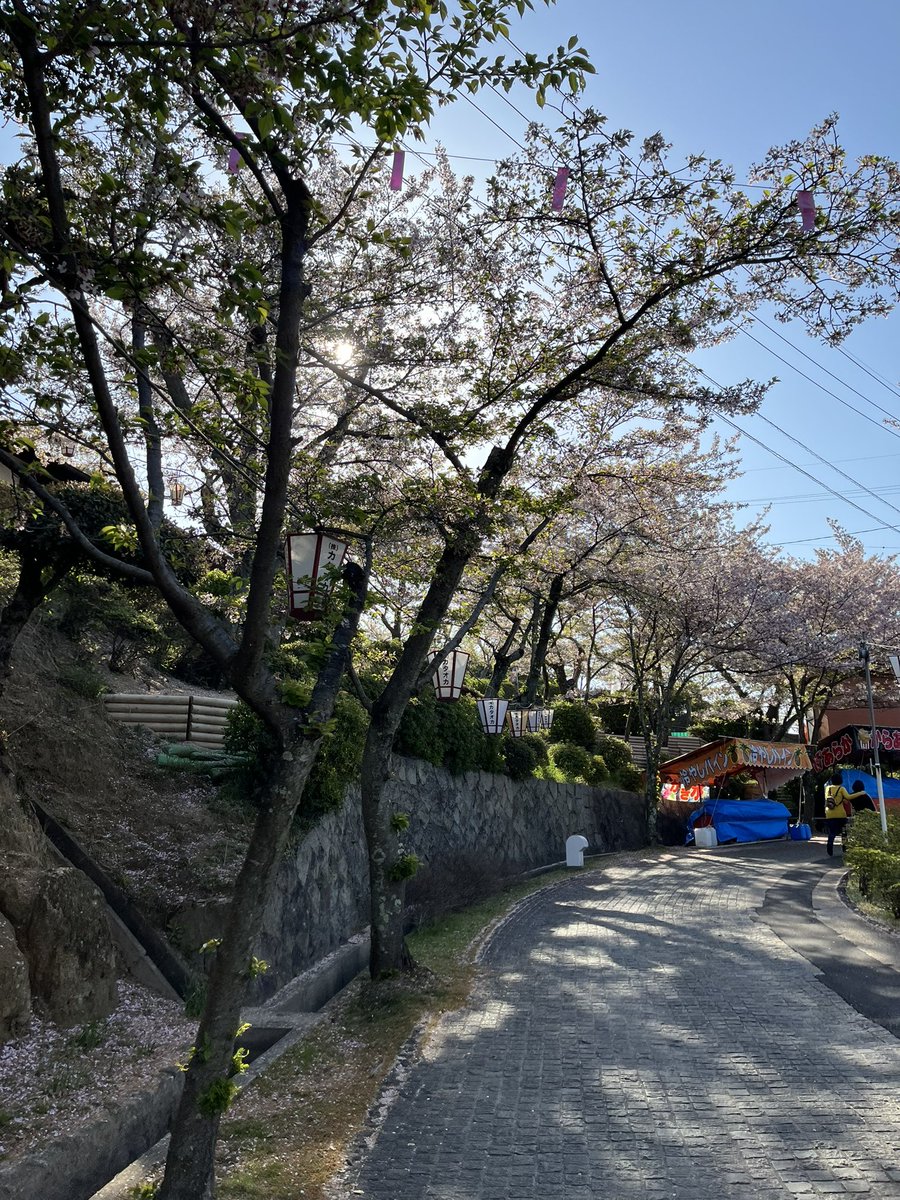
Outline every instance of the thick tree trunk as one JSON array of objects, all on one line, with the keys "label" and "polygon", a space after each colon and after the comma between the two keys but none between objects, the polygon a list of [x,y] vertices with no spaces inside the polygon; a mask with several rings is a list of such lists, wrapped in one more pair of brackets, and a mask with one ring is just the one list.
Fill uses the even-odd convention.
[{"label": "thick tree trunk", "polygon": [[360,568],[350,565],[344,572],[354,592],[345,617],[335,633],[329,658],[320,672],[307,713],[293,716],[293,735],[283,738],[286,746],[259,796],[259,813],[245,859],[237,879],[221,944],[215,953],[206,1003],[175,1121],[159,1200],[210,1200],[215,1194],[214,1157],[219,1121],[230,1100],[230,1085],[235,1074],[234,1041],[240,1020],[240,1011],[251,975],[252,954],[262,915],[276,878],[293,817],[318,750],[321,730],[331,717],[340,682],[364,602],[366,578]]},{"label": "thick tree trunk", "polygon": [[408,969],[412,962],[403,937],[405,878],[398,856],[398,838],[385,802],[385,786],[389,778],[393,741],[404,711],[419,682],[437,627],[447,611],[466,566],[481,540],[477,528],[469,526],[447,545],[436,567],[428,590],[414,622],[414,631],[406,641],[397,666],[381,695],[372,706],[371,719],[363,755],[361,775],[362,805],[370,868],[371,976],[376,979],[391,973]]},{"label": "thick tree trunk", "polygon": [[553,626],[558,611],[563,585],[563,575],[557,575],[552,580],[547,599],[544,603],[536,641],[533,648],[524,695],[524,704],[531,705],[536,700],[539,686],[544,676],[544,669]]},{"label": "thick tree trunk", "polygon": [[398,861],[398,836],[384,799],[384,791],[390,776],[391,746],[392,738],[377,737],[367,741],[361,767],[362,811],[367,844],[370,881],[370,976],[377,980],[396,971],[410,969],[412,962],[403,934],[405,879],[391,877]]}]

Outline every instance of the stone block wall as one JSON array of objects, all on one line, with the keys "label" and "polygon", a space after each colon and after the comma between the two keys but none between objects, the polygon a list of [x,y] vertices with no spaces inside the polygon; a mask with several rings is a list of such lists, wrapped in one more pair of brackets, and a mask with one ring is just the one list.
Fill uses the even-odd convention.
[{"label": "stone block wall", "polygon": [[[565,859],[564,842],[570,834],[582,834],[589,842],[587,854],[637,848],[645,844],[641,797],[617,790],[531,780],[516,782],[502,775],[472,772],[456,776],[422,761],[396,757],[389,796],[392,809],[408,813],[411,823],[403,845],[428,865],[470,854],[483,863],[486,856],[495,859],[500,873],[536,868]],[[328,814],[285,859],[273,898],[265,914],[258,954],[269,963],[269,970],[259,982],[261,1000],[368,924],[367,862],[358,789],[350,788],[341,811]]]}]

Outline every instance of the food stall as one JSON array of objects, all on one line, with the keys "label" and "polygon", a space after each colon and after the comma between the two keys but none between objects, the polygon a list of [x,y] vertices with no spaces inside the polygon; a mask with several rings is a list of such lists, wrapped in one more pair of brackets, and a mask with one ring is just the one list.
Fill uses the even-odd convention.
[{"label": "food stall", "polygon": [[[853,785],[857,780],[862,782],[868,795],[874,800],[877,796],[877,784],[874,772],[872,729],[866,726],[848,725],[836,731],[821,742],[812,758],[813,769],[818,772],[841,773],[842,783],[848,791],[853,791]],[[888,772],[900,772],[900,728],[876,726],[880,765]],[[886,807],[900,808],[900,779],[883,774],[882,781]]]},{"label": "food stall", "polygon": [[[743,842],[788,837],[790,813],[782,803],[768,799],[750,800],[725,800],[718,798],[717,793],[727,778],[740,774],[752,775],[765,795],[812,768],[807,747],[799,743],[767,742],[744,738],[719,738],[693,751],[663,763],[660,768],[661,782],[678,784],[683,788],[708,787],[711,797],[688,817],[687,841],[705,841],[709,844],[731,841]],[[695,830],[711,829],[715,831],[715,840],[711,841],[708,835],[696,839]]]}]

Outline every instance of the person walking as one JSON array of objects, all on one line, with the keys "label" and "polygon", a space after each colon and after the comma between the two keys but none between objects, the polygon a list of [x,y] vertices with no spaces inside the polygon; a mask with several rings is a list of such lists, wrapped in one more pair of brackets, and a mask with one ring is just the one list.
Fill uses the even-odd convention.
[{"label": "person walking", "polygon": [[854,812],[854,802],[869,800],[859,781],[854,784],[854,792],[850,793],[843,787],[841,772],[835,772],[825,790],[825,822],[827,834],[827,855],[833,856],[835,839],[838,833],[843,837],[848,818]]}]

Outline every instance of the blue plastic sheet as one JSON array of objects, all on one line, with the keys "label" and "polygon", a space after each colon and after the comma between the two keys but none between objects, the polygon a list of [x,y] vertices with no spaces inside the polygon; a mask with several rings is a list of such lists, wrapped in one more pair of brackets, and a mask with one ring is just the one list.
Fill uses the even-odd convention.
[{"label": "blue plastic sheet", "polygon": [[685,841],[690,844],[694,839],[693,829],[695,821],[707,812],[711,815],[718,842],[746,842],[782,838],[788,836],[789,810],[780,802],[768,800],[709,800],[689,816],[688,822],[689,830]]},{"label": "blue plastic sheet", "polygon": [[[867,793],[877,804],[877,782],[875,776],[855,768],[840,771],[843,785],[849,792],[853,790],[853,783],[858,780],[862,782]],[[895,799],[900,798],[900,780],[884,775],[882,779],[883,787],[883,793],[886,799]]]}]

